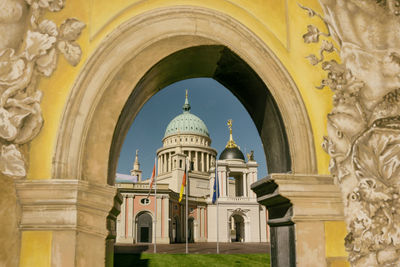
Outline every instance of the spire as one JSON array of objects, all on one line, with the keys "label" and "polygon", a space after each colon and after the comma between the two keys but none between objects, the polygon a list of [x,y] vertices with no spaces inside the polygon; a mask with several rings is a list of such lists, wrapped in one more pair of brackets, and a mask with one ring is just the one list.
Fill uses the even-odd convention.
[{"label": "spire", "polygon": [[138,158],[138,148],[136,151],[135,161],[134,162],[133,170],[136,171],[140,170],[140,166]]},{"label": "spire", "polygon": [[227,143],[226,148],[233,148],[237,147],[237,146],[233,139],[232,134],[232,119],[229,119],[227,123],[228,126],[230,131],[230,138],[228,142]]},{"label": "spire", "polygon": [[190,112],[191,107],[190,106],[188,99],[188,90],[186,90],[185,102],[183,106],[183,111],[184,113],[189,112]]}]

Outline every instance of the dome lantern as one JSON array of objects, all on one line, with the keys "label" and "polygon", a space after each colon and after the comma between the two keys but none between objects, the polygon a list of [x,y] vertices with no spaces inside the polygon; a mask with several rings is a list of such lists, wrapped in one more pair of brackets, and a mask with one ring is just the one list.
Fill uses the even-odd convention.
[{"label": "dome lantern", "polygon": [[198,117],[190,112],[191,108],[188,98],[188,91],[186,90],[185,102],[182,108],[183,113],[175,117],[168,125],[164,134],[164,138],[174,135],[179,134],[179,135],[184,134],[192,134],[204,136],[209,138],[209,133],[207,128],[204,122]]}]

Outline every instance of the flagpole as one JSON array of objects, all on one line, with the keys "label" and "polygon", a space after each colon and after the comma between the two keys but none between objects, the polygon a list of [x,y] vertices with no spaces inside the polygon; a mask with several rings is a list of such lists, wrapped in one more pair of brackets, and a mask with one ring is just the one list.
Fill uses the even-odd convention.
[{"label": "flagpole", "polygon": [[[154,195],[155,203],[155,228],[154,245],[154,253],[158,252],[157,251],[156,245],[157,231],[157,174],[156,172],[154,177],[155,187],[155,191]],[[155,159],[155,165],[156,163],[156,157]]]},{"label": "flagpole", "polygon": [[219,254],[219,187],[218,170],[218,164],[216,160],[215,169],[215,177],[217,186],[216,187],[216,193],[217,211],[217,254]]},{"label": "flagpole", "polygon": [[[189,184],[188,170],[190,166],[188,166],[185,168],[186,172],[186,183],[185,187],[186,195],[186,209],[185,216],[186,234],[186,254],[188,254],[188,182]],[[188,159],[186,157],[186,164],[188,163]]]}]

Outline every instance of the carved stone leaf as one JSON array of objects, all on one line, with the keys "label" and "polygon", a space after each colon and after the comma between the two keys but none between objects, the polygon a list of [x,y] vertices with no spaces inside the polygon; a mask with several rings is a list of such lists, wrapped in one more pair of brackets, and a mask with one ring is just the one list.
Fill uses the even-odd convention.
[{"label": "carved stone leaf", "polygon": [[319,40],[319,36],[320,32],[318,28],[313,25],[308,25],[307,28],[307,33],[302,36],[304,40],[305,43],[317,43]]},{"label": "carved stone leaf", "polygon": [[333,43],[330,42],[326,40],[322,40],[321,46],[321,50],[324,51],[329,52],[333,52],[335,48],[334,47]]},{"label": "carved stone leaf", "polygon": [[49,53],[39,57],[36,62],[37,68],[39,72],[43,75],[47,77],[51,76],[51,75],[55,69],[57,64],[57,55],[56,50],[57,49],[53,48],[49,51]]},{"label": "carved stone leaf", "polygon": [[26,51],[26,58],[31,61],[34,57],[44,55],[48,49],[52,48],[53,44],[56,42],[56,38],[53,36],[49,36],[48,34],[44,34],[37,32],[33,32],[28,30],[26,44],[27,42],[25,53]]},{"label": "carved stone leaf", "polygon": [[64,7],[65,1],[66,0],[51,0],[53,1],[49,1],[49,10],[53,12],[59,11]]},{"label": "carved stone leaf", "polygon": [[35,110],[35,111],[25,118],[23,126],[20,130],[18,134],[18,135],[14,141],[17,144],[23,144],[28,142],[38,135],[43,125],[43,119],[41,114],[40,105],[39,103],[34,103],[31,108]]},{"label": "carved stone leaf", "polygon": [[23,75],[25,66],[25,64],[23,60],[15,57],[14,54],[14,50],[12,49],[5,49],[2,51],[0,51],[0,84],[3,85],[11,85],[13,81],[19,78]]},{"label": "carved stone leaf", "polygon": [[81,32],[86,25],[82,22],[74,18],[69,18],[63,22],[60,27],[60,38],[63,40],[70,41],[74,41],[80,36]]},{"label": "carved stone leaf", "polygon": [[12,144],[7,146],[3,145],[1,148],[0,157],[0,171],[5,175],[16,177],[20,178],[26,176],[25,162],[21,153],[14,144]]},{"label": "carved stone leaf", "polygon": [[32,140],[39,132],[43,124],[43,119],[41,113],[40,105],[42,94],[40,91],[36,91],[33,96],[22,99],[18,99],[12,98],[7,101],[8,111],[9,113],[14,115],[14,118],[21,117],[19,122],[14,122],[15,119],[11,121],[16,128],[18,129],[18,133],[13,141],[14,143],[19,144],[23,144]]},{"label": "carved stone leaf", "polygon": [[40,32],[44,34],[48,34],[52,36],[56,36],[58,35],[58,31],[57,26],[53,21],[48,20],[44,20],[39,24],[39,28]]},{"label": "carved stone leaf", "polygon": [[80,48],[79,45],[70,42],[64,41],[62,41],[58,43],[58,48],[61,53],[63,53],[63,54],[67,60],[72,66],[76,66],[79,62],[81,57],[81,53],[82,53]]},{"label": "carved stone leaf", "polygon": [[312,65],[317,65],[320,61],[314,54],[310,54],[310,55],[306,57]]},{"label": "carved stone leaf", "polygon": [[395,183],[399,183],[398,179],[392,179],[400,176],[400,130],[380,129],[372,129],[359,138],[355,144],[353,155],[353,161],[355,165],[357,178],[364,178],[366,177],[375,178],[383,183],[387,185]]},{"label": "carved stone leaf", "polygon": [[26,1],[29,5],[33,5],[37,4],[40,8],[47,9],[48,9],[53,12],[60,11],[64,6],[64,0],[26,0]]},{"label": "carved stone leaf", "polygon": [[10,141],[11,141],[15,138],[18,133],[16,126],[11,122],[12,118],[11,114],[6,110],[4,108],[0,108],[0,137],[5,140]]}]

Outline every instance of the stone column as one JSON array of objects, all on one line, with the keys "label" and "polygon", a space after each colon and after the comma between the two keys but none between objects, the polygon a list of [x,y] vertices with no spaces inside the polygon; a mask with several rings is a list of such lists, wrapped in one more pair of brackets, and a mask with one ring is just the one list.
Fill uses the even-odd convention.
[{"label": "stone column", "polygon": [[[251,185],[251,189],[257,194],[257,201],[261,204],[267,207],[269,215],[268,223],[270,227],[271,241],[271,267],[285,267],[290,266],[307,267],[312,266],[325,267],[327,262],[325,256],[325,234],[324,229],[325,221],[341,221],[344,219],[343,210],[343,205],[340,192],[338,186],[334,184],[333,178],[329,176],[314,175],[276,174],[272,174],[265,178]],[[303,197],[306,191],[307,198]]]},{"label": "stone column", "polygon": [[226,172],[226,176],[225,174],[226,178],[225,180],[226,182],[226,195],[228,198],[230,194],[229,190],[230,192],[229,183],[229,179],[230,173]]},{"label": "stone column", "polygon": [[133,193],[132,198],[132,210],[131,223],[132,239],[132,243],[136,243],[136,233],[135,228],[136,230],[135,215],[135,208],[134,206],[135,196]]},{"label": "stone column", "polygon": [[[192,151],[190,150],[188,150],[189,163],[191,164],[192,158]],[[191,166],[190,165],[190,167],[191,167]]]},{"label": "stone column", "polygon": [[172,152],[170,152],[169,155],[169,171],[172,171],[172,163],[173,165],[172,160]]},{"label": "stone column", "polygon": [[162,155],[162,168],[164,174],[166,171],[166,155],[164,152]]},{"label": "stone column", "polygon": [[158,176],[161,172],[161,159],[159,154],[157,158],[158,162],[157,167],[158,167],[157,170]]},{"label": "stone column", "polygon": [[206,153],[202,152],[201,153],[201,159],[202,167],[201,171],[204,172],[205,172],[205,159],[204,154]]},{"label": "stone column", "polygon": [[169,235],[169,199],[166,197],[165,196],[162,200],[164,204],[163,205],[163,217],[164,215],[163,221],[164,235],[161,241],[163,242],[161,243],[169,244],[170,240]]},{"label": "stone column", "polygon": [[116,232],[116,217],[120,210],[122,198],[115,187],[106,185],[96,185],[80,180],[68,180],[51,179],[47,180],[22,180],[16,181],[16,189],[22,209],[20,228],[22,235],[42,231],[51,234],[52,239],[51,246],[51,266],[83,266],[107,266],[111,264]]},{"label": "stone column", "polygon": [[198,151],[194,151],[194,167],[195,171],[199,171],[198,160]]},{"label": "stone column", "polygon": [[243,194],[243,197],[247,197],[248,196],[247,193],[247,176],[245,172],[243,172],[242,177]]}]

